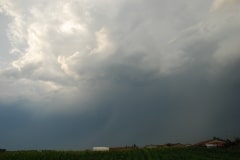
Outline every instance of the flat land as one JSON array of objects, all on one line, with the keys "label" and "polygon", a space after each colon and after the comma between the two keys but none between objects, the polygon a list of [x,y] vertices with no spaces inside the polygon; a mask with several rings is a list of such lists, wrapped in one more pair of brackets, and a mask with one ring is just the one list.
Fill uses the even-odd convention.
[{"label": "flat land", "polygon": [[198,147],[185,147],[183,148],[171,148],[149,149],[137,149],[125,151],[114,151],[104,152],[82,151],[25,151],[9,151],[0,153],[0,160],[240,160],[240,148],[214,148],[210,149]]}]

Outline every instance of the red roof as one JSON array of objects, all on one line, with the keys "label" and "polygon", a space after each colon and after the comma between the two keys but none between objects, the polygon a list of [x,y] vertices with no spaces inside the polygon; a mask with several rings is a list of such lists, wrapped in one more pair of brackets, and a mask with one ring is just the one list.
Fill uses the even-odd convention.
[{"label": "red roof", "polygon": [[209,144],[217,144],[224,145],[225,143],[225,141],[217,140],[213,140],[206,143]]},{"label": "red roof", "polygon": [[195,144],[194,146],[206,146],[206,144],[212,144],[221,145],[221,146],[225,144],[225,141],[221,140],[220,140],[214,139],[216,140],[209,140],[200,142]]}]

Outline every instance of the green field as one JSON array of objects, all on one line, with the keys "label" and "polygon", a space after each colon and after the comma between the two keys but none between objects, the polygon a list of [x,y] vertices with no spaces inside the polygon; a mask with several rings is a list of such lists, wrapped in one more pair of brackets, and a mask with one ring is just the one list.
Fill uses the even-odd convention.
[{"label": "green field", "polygon": [[41,151],[43,152],[35,151],[9,151],[0,153],[0,160],[240,160],[240,150],[235,148],[236,149],[224,148],[218,148],[214,149],[200,148],[187,147],[185,148],[173,148],[151,149],[137,149],[126,151],[117,151],[103,152],[81,151]]}]

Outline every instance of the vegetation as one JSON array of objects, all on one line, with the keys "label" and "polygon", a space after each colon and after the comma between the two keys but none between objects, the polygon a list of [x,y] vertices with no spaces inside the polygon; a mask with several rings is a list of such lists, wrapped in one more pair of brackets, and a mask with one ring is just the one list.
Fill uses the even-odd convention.
[{"label": "vegetation", "polygon": [[0,160],[240,160],[240,150],[238,147],[232,148],[219,148],[209,149],[201,147],[186,147],[178,148],[166,147],[168,148],[150,149],[136,149],[125,151],[116,151],[104,152],[82,151],[40,151],[42,152],[36,151],[9,151],[0,153]]}]

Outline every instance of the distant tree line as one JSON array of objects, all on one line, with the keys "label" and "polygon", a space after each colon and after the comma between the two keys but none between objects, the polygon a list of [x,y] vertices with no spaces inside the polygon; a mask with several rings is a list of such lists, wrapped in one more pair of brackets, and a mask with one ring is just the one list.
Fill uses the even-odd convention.
[{"label": "distant tree line", "polygon": [[240,138],[235,138],[235,139],[231,141],[232,140],[227,139],[225,140],[226,144],[225,146],[227,147],[236,146],[240,146]]}]

